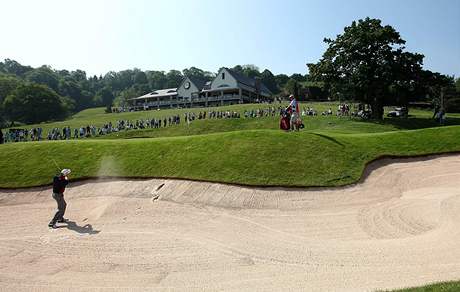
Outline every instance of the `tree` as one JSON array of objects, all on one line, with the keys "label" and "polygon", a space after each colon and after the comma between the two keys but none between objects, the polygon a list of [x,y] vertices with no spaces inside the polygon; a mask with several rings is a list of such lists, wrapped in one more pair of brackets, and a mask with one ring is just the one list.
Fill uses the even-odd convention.
[{"label": "tree", "polygon": [[24,83],[21,79],[18,78],[13,75],[1,75],[0,73],[0,129],[6,122],[6,118],[5,120],[6,113],[3,106],[3,103],[7,96],[12,92],[20,85]]},{"label": "tree", "polygon": [[102,78],[103,77],[99,78],[95,75],[93,76],[88,78],[88,90],[92,92],[96,92],[104,86]]},{"label": "tree", "polygon": [[67,115],[68,111],[65,107],[63,99],[55,92],[51,89],[44,85],[31,83],[21,85],[7,96],[4,102],[4,107],[8,117],[12,121],[17,121],[27,123],[37,123],[57,119],[63,118]]},{"label": "tree", "polygon": [[251,78],[260,77],[260,75],[261,75],[258,67],[252,64],[242,65],[243,74],[246,76]]},{"label": "tree", "polygon": [[150,87],[151,91],[152,90],[162,89],[165,88],[167,83],[167,79],[165,73],[162,71],[147,71],[147,77]]},{"label": "tree", "polygon": [[307,82],[302,82],[303,92],[305,96],[306,99],[311,100],[323,100],[327,99],[327,93],[324,86],[324,82],[305,81]]},{"label": "tree", "polygon": [[67,97],[72,100],[71,104],[73,105],[72,108],[77,111],[80,111],[86,108],[93,106],[91,98],[94,94],[82,89],[81,83],[77,82],[71,78],[66,78],[59,81],[58,89],[57,93],[62,96]]},{"label": "tree", "polygon": [[284,88],[286,84],[289,80],[290,79],[287,75],[283,74],[279,74],[275,76],[276,84],[277,82],[277,87],[280,89]]},{"label": "tree", "polygon": [[97,92],[95,99],[97,100],[96,104],[99,104],[107,107],[111,106],[114,99],[115,98],[112,92],[109,87],[105,87],[103,88]]},{"label": "tree", "polygon": [[149,86],[146,82],[146,84],[135,84],[129,89],[133,89],[133,90],[136,94],[136,96],[141,96],[146,94],[150,92],[151,91]]},{"label": "tree", "polygon": [[289,79],[284,88],[284,93],[287,95],[293,94],[297,99],[302,100],[304,97],[303,92],[303,88],[301,84],[294,79],[290,78],[292,79]]},{"label": "tree", "polygon": [[42,84],[47,86],[55,91],[58,91],[59,80],[59,76],[50,68],[46,66],[43,66],[26,73],[26,80],[37,83]]},{"label": "tree", "polygon": [[83,82],[87,81],[87,79],[86,72],[82,70],[77,69],[77,70],[71,72],[70,75],[74,81],[75,80],[77,82]]},{"label": "tree", "polygon": [[237,65],[233,67],[232,70],[238,73],[243,74],[244,74],[244,71],[242,66],[241,65]]},{"label": "tree", "polygon": [[201,70],[201,69],[195,67],[191,67],[188,69],[184,69],[182,72],[184,76],[193,78],[201,80],[209,81],[212,79],[213,75],[213,73]]},{"label": "tree", "polygon": [[33,68],[29,66],[24,66],[19,63],[16,61],[9,59],[5,59],[4,62],[0,68],[1,68],[3,73],[12,74],[23,77],[22,76],[27,72],[32,70]]},{"label": "tree", "polygon": [[261,80],[264,85],[273,93],[278,93],[279,91],[275,76],[272,73],[272,72],[267,69],[265,69],[261,74]]},{"label": "tree", "polygon": [[167,84],[166,84],[168,88],[177,88],[181,82],[183,78],[183,76],[181,72],[176,70],[170,70],[166,75],[167,80]]},{"label": "tree", "polygon": [[13,91],[20,85],[24,83],[22,80],[14,76],[8,75],[0,75],[0,106],[9,94]]},{"label": "tree", "polygon": [[290,78],[296,80],[298,82],[302,82],[307,81],[306,77],[298,73],[295,73],[291,75]]},{"label": "tree", "polygon": [[308,64],[311,78],[316,81],[325,81],[332,93],[342,97],[353,98],[371,105],[373,118],[378,119],[383,119],[383,106],[395,101],[394,95],[390,96],[392,86],[397,92],[401,92],[401,88],[407,89],[415,83],[421,71],[421,67],[424,56],[419,54],[404,52],[404,46],[405,42],[394,28],[388,25],[382,26],[380,20],[367,18],[353,23],[344,29],[344,33],[337,36],[336,40],[328,39],[323,40],[329,46],[317,64]]},{"label": "tree", "polygon": [[137,97],[139,96],[137,91],[133,88],[130,88],[123,91],[114,99],[113,104],[114,106],[119,107],[124,107],[128,104],[128,100],[132,98]]},{"label": "tree", "polygon": [[134,78],[134,84],[148,84],[148,80],[146,74],[142,71],[139,70],[135,73]]}]

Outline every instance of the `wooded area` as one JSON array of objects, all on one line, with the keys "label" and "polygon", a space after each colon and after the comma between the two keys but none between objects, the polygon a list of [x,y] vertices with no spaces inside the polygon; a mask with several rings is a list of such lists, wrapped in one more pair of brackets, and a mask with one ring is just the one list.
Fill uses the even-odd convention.
[{"label": "wooded area", "polygon": [[[246,76],[259,79],[276,95],[295,94],[299,100],[341,100],[358,101],[371,105],[373,109],[373,117],[377,119],[383,118],[383,105],[406,105],[412,101],[423,101],[432,103],[433,107],[444,107],[449,111],[460,111],[460,79],[422,69],[424,55],[405,51],[405,42],[392,26],[382,26],[380,20],[367,18],[353,23],[344,29],[344,33],[335,39],[324,39],[328,47],[320,61],[315,64],[308,64],[309,74],[275,75],[268,69],[261,71],[254,65],[236,65],[232,69]],[[123,106],[129,98],[140,96],[154,90],[177,87],[183,78],[187,76],[209,81],[214,78],[215,73],[192,67],[182,71],[172,70],[168,72],[151,70],[143,71],[137,68],[116,72],[112,71],[100,76],[88,76],[84,70],[58,70],[46,65],[34,68],[6,58],[0,65],[0,126],[10,122],[34,123],[65,118],[71,114],[92,107],[100,107]]]}]

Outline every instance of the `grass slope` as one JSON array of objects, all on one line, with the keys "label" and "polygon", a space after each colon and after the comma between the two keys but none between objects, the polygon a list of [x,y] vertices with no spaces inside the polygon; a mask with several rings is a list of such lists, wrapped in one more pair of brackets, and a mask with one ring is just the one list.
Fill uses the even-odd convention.
[{"label": "grass slope", "polygon": [[420,287],[412,288],[408,288],[397,290],[392,291],[394,292],[455,292],[460,291],[460,281],[455,281],[451,282],[445,282],[432,284]]},{"label": "grass slope", "polygon": [[[261,104],[243,104],[213,108],[173,109],[118,113],[105,114],[104,108],[94,108],[85,110],[64,121],[23,126],[19,127],[28,129],[39,126],[44,129],[44,136],[51,128],[69,126],[73,129],[83,126],[92,125],[99,127],[110,121],[115,125],[117,120],[129,120],[134,121],[140,119],[163,118],[178,114],[183,119],[184,112],[195,112],[216,110],[221,111],[236,111],[243,114],[245,110],[262,109],[269,107],[269,105]],[[126,131],[102,137],[106,139],[160,137],[168,137],[205,134],[232,131],[258,129],[279,129],[279,117],[270,117],[268,118],[246,119],[203,120],[195,121],[189,126],[184,123],[178,126],[173,126],[168,128]],[[338,133],[382,132],[389,131],[434,127],[438,124],[431,119],[433,112],[411,109],[410,112],[412,117],[408,119],[386,119],[381,123],[366,122],[356,119],[320,116],[303,118],[307,131],[326,130]],[[315,103],[300,103],[301,107],[312,107],[319,112],[332,108],[333,112],[337,107],[337,102],[317,102]],[[448,114],[447,125],[460,125],[460,114]],[[276,109],[280,104],[273,104]]]},{"label": "grass slope", "polygon": [[288,133],[277,130],[250,130],[191,136],[149,139],[136,139],[35,142],[0,145],[0,187],[21,187],[47,184],[56,172],[56,167],[52,159],[56,160],[60,167],[72,168],[74,174],[73,178],[111,176],[172,177],[254,185],[313,186],[335,186],[353,183],[359,179],[366,163],[382,155],[416,155],[456,151],[460,151],[460,126],[452,126],[408,131],[401,131],[377,133],[353,134],[330,133],[325,131]]}]

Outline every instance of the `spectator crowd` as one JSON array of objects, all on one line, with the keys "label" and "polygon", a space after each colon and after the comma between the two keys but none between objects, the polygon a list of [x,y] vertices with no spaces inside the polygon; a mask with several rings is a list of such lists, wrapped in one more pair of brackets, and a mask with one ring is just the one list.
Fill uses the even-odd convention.
[{"label": "spectator crowd", "polygon": [[0,129],[0,143],[22,142],[31,141],[54,140],[61,140],[80,139],[101,136],[120,131],[126,130],[167,127],[180,124],[180,115],[175,115],[165,118],[142,119],[134,121],[126,120],[118,120],[115,124],[109,122],[100,127],[97,127],[93,125],[81,126],[82,127],[72,129],[68,126],[61,128],[53,128],[45,133],[41,127],[38,127],[30,129],[23,129],[11,128],[4,132]]},{"label": "spectator crowd", "polygon": [[[29,129],[10,128],[4,132],[0,129],[0,144],[5,143],[33,141],[54,140],[62,140],[79,139],[103,136],[111,133],[123,131],[145,129],[155,129],[164,128],[176,125],[180,125],[182,120],[189,124],[196,120],[213,119],[237,119],[241,118],[240,113],[235,111],[213,111],[187,112],[183,114],[183,120],[180,115],[175,115],[161,118],[141,119],[133,121],[129,120],[119,120],[114,123],[109,122],[100,127],[92,125],[88,125],[77,128],[72,128],[68,126],[61,128],[56,127],[51,129],[45,133],[42,127],[36,127]],[[274,107],[267,109],[258,109],[245,112],[245,118],[263,117],[271,115],[274,116],[275,111]]]},{"label": "spectator crowd", "polygon": [[[45,133],[42,127],[35,127],[31,129],[25,129],[11,128],[4,131],[0,130],[0,144],[4,143],[49,140],[62,140],[79,139],[102,136],[116,132],[143,129],[157,129],[180,125],[183,120],[188,126],[196,120],[233,119],[239,119],[241,118],[250,119],[266,117],[283,117],[286,113],[284,107],[270,105],[265,107],[247,110],[241,113],[236,111],[219,111],[215,110],[194,112],[186,112],[181,115],[174,115],[167,117],[144,119],[139,119],[134,121],[128,120],[119,120],[114,123],[109,122],[99,127],[94,125],[88,125],[73,129],[68,126],[61,128],[55,128],[51,129]],[[363,105],[354,105],[352,109],[351,104],[343,103],[338,105],[335,113],[330,106],[326,111],[318,112],[315,108],[308,106],[303,106],[299,112],[299,116],[315,116],[319,115],[326,116],[349,117],[370,118],[370,110]]]}]

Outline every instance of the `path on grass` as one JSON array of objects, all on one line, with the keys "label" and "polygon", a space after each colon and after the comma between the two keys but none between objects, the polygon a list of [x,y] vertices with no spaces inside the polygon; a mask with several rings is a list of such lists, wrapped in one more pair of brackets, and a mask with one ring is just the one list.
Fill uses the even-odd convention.
[{"label": "path on grass", "polygon": [[446,156],[431,159],[385,160],[370,165],[372,170],[361,184],[345,188],[306,190],[288,190],[280,188],[263,189],[173,180],[90,181],[73,185],[67,192],[69,225],[51,231],[46,226],[55,208],[49,188],[20,191],[0,191],[0,287],[10,291],[42,290],[47,291],[87,290],[107,291],[123,288],[130,291],[151,289],[162,290],[247,290],[362,291],[420,285],[428,282],[460,279],[460,156]]}]

